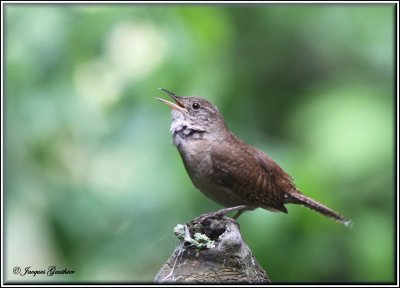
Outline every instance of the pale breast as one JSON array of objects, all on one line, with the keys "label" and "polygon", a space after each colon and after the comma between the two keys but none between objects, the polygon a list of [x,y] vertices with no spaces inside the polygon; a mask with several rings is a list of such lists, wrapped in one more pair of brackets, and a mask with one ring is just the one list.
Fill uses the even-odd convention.
[{"label": "pale breast", "polygon": [[186,169],[195,184],[203,181],[203,178],[207,177],[208,174],[211,173],[212,166],[209,152],[211,147],[207,145],[208,141],[205,141],[201,139],[194,140],[194,139],[185,139],[180,138],[177,142],[181,145],[177,146],[183,161]]}]

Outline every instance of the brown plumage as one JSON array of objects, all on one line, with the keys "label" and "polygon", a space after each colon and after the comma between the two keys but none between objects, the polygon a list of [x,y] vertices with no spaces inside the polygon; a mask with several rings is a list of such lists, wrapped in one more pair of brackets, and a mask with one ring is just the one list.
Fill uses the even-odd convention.
[{"label": "brown plumage", "polygon": [[237,216],[246,210],[251,210],[259,207],[272,211],[288,212],[284,204],[300,204],[335,220],[347,226],[351,225],[351,221],[334,211],[300,192],[293,183],[292,177],[288,174],[273,160],[268,155],[238,139],[230,132],[217,108],[208,101],[198,97],[181,97],[163,89],[175,100],[176,104],[163,99],[159,99],[172,108],[172,120],[171,130],[175,144],[181,156],[186,169],[194,185],[209,198],[226,207],[244,206],[239,209]]}]

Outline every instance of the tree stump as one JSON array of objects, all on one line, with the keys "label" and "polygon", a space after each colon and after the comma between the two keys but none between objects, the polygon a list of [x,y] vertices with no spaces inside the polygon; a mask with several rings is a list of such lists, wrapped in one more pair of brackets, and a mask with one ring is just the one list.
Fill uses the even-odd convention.
[{"label": "tree stump", "polygon": [[156,276],[155,282],[162,283],[173,283],[177,282],[188,283],[245,283],[264,284],[271,283],[266,273],[253,256],[248,246],[244,243],[239,230],[239,224],[233,219],[226,217],[211,217],[198,223],[195,219],[184,225],[178,224],[174,230],[180,242],[175,250]]}]

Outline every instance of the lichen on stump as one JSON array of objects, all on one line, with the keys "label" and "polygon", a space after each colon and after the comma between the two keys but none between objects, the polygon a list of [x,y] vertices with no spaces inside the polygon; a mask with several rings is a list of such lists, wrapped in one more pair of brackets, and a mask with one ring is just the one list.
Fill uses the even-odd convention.
[{"label": "lichen on stump", "polygon": [[175,233],[180,241],[177,247],[171,256],[163,266],[155,278],[155,282],[162,283],[182,282],[189,283],[243,283],[266,284],[270,282],[266,273],[256,260],[248,247],[244,242],[241,236],[238,223],[233,219],[226,217],[212,217],[199,223],[195,220],[184,225],[178,224],[175,228]]}]

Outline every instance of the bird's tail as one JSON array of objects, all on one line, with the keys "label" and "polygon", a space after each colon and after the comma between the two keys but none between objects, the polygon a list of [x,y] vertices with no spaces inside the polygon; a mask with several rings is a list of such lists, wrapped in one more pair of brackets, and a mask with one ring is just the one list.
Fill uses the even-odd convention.
[{"label": "bird's tail", "polygon": [[287,194],[286,201],[284,202],[288,203],[299,204],[311,209],[323,215],[333,219],[338,222],[346,226],[346,227],[350,227],[352,226],[352,222],[351,220],[346,218],[333,210],[303,194],[298,192],[293,193]]}]

